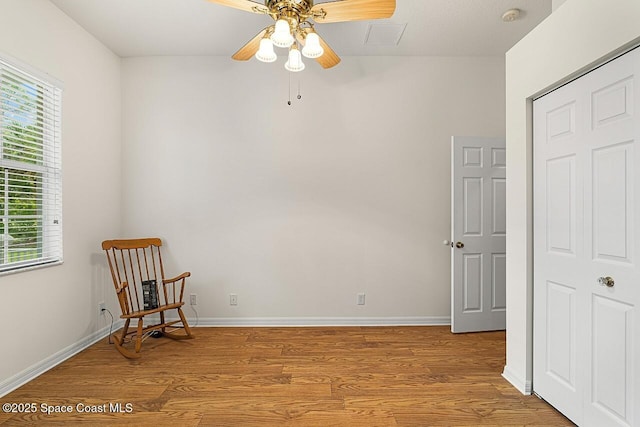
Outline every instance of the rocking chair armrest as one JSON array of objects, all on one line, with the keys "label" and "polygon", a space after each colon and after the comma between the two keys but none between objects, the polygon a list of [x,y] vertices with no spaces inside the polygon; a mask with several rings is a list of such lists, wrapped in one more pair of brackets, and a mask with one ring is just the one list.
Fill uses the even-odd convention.
[{"label": "rocking chair armrest", "polygon": [[[174,278],[167,279],[163,279],[162,283],[163,283],[165,290],[165,297],[166,299],[168,285],[173,284],[172,289],[173,287],[173,300],[174,302],[178,301],[182,303],[183,302],[185,286],[185,279],[190,276],[190,272],[186,272]],[[176,297],[175,291],[179,285],[179,296]]]},{"label": "rocking chair armrest", "polygon": [[187,279],[185,278],[190,277],[190,272],[185,272],[174,278],[166,279],[163,280],[163,284],[168,284],[178,282],[176,281]]}]

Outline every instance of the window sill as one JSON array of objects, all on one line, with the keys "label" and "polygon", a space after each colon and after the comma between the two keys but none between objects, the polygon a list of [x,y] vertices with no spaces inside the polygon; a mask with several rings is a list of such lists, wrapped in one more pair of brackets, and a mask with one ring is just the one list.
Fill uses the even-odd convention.
[{"label": "window sill", "polygon": [[54,261],[43,263],[32,265],[21,267],[16,267],[16,268],[4,271],[0,271],[0,277],[3,276],[15,274],[45,268],[56,266],[63,264],[63,260],[58,261]]}]

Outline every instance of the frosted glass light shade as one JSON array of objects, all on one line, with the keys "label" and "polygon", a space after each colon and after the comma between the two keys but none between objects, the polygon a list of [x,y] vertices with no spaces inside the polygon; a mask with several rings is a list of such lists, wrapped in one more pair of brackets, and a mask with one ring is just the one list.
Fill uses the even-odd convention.
[{"label": "frosted glass light shade", "polygon": [[271,36],[271,40],[275,46],[286,48],[290,47],[294,42],[294,37],[292,36],[290,27],[288,21],[283,19],[276,20],[275,29]]},{"label": "frosted glass light shade", "polygon": [[302,61],[302,57],[299,50],[294,45],[290,50],[288,60],[285,64],[285,68],[289,71],[293,72],[297,72],[301,71],[305,69],[305,65]]},{"label": "frosted glass light shade", "polygon": [[275,53],[273,48],[273,44],[271,40],[267,38],[263,38],[260,42],[260,47],[255,56],[259,61],[270,63],[268,62],[273,62],[277,59],[277,55]]},{"label": "frosted glass light shade", "polygon": [[305,57],[313,59],[313,58],[317,58],[323,55],[324,51],[320,43],[318,34],[313,32],[308,34],[307,33],[305,45],[302,50],[302,53]]}]

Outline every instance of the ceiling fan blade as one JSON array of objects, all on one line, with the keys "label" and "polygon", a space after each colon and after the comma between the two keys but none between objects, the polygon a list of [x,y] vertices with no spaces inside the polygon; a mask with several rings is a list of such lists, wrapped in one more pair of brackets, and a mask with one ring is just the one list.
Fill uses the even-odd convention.
[{"label": "ceiling fan blade", "polygon": [[259,48],[261,39],[263,38],[268,29],[268,27],[264,29],[248,42],[241,48],[232,56],[233,59],[241,61],[245,61],[251,59],[255,55]]},{"label": "ceiling fan blade", "polygon": [[[323,38],[319,36],[319,40],[320,44],[324,51],[323,55],[315,59],[323,68],[327,69],[332,67],[338,64],[341,60],[332,48],[325,42]],[[299,44],[303,46],[305,45],[305,41],[304,36],[301,32],[302,31],[306,33],[314,32],[313,28],[301,28],[300,31],[296,32],[296,38]]]},{"label": "ceiling fan blade", "polygon": [[249,0],[207,0],[210,2],[238,9],[249,12],[263,14],[268,12],[268,9],[264,5],[264,3],[259,3]]},{"label": "ceiling fan blade", "polygon": [[392,16],[395,11],[396,5],[396,0],[340,0],[331,2],[317,4],[311,10],[313,20],[319,23],[328,23],[349,21],[388,18]]},{"label": "ceiling fan blade", "polygon": [[341,60],[339,56],[333,50],[323,39],[322,37],[319,37],[320,44],[324,51],[323,55],[315,59],[323,68],[327,69],[332,67],[338,64]]}]

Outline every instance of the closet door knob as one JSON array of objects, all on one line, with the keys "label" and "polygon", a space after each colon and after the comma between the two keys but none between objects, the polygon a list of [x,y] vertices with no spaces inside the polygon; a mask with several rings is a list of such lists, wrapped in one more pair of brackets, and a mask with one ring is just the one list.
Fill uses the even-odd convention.
[{"label": "closet door knob", "polygon": [[597,281],[598,281],[599,284],[610,288],[614,286],[616,284],[615,283],[614,279],[608,276],[604,277],[599,277]]}]

